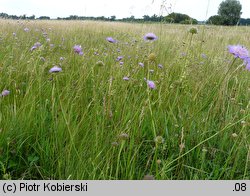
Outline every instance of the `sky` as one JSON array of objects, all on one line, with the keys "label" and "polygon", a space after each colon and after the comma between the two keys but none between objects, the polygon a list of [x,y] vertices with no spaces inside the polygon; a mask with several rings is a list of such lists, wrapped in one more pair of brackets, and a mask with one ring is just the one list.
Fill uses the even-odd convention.
[{"label": "sky", "polygon": [[[166,15],[172,12],[176,12],[186,14],[198,20],[202,21],[207,19],[211,16],[217,14],[219,4],[224,0],[0,0],[0,13],[2,12],[6,13],[10,15],[21,15],[25,14],[28,16],[35,15],[36,17],[43,16],[48,16],[52,18],[62,17],[66,17],[70,15],[87,16],[102,16],[109,17],[113,15],[117,18],[121,18],[130,17],[132,14],[136,18],[142,18],[143,15],[147,15],[152,16],[153,14],[162,15]],[[250,18],[250,0],[239,0],[242,5],[242,18]]]}]

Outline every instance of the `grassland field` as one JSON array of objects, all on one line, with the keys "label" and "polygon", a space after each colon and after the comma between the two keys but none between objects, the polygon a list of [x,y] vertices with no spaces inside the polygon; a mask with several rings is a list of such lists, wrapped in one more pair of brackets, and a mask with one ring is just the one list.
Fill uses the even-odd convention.
[{"label": "grassland field", "polygon": [[[241,59],[235,57],[228,52],[227,46],[240,44],[250,49],[250,27],[220,27],[201,25],[193,27],[198,29],[197,34],[189,31],[192,26],[188,25],[160,24],[139,24],[111,22],[73,21],[22,21],[0,20],[0,91],[2,95],[0,99],[0,179],[47,179],[134,180],[148,179],[165,180],[195,180],[199,179],[212,180],[250,179],[250,72],[245,67]],[[159,38],[154,41],[145,41],[142,36],[151,32]],[[81,48],[83,55],[78,53],[73,49],[76,45]],[[117,40],[114,44],[107,41],[107,36]],[[54,73],[50,70],[55,66],[62,70]],[[153,82],[154,86],[149,86],[149,81]]]}]

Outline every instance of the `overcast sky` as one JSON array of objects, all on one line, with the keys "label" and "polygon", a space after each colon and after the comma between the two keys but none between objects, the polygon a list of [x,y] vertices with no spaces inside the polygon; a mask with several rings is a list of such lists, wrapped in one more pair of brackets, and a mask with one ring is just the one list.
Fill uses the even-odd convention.
[{"label": "overcast sky", "polygon": [[[70,15],[87,16],[103,16],[108,17],[114,15],[118,18],[122,18],[127,17],[133,15],[137,18],[141,18],[143,15],[147,15],[160,14],[166,15],[171,12],[177,12],[187,14],[192,17],[199,20],[204,20],[208,18],[208,17],[217,13],[218,7],[222,0],[0,0],[0,11],[11,15],[21,15],[25,14],[28,16],[35,15],[36,17],[43,16],[49,16],[52,18],[61,17],[65,17]],[[250,0],[239,0],[243,7],[242,12],[243,12],[242,17],[245,18],[250,18]],[[165,2],[164,5],[166,9],[161,9],[162,2]]]}]

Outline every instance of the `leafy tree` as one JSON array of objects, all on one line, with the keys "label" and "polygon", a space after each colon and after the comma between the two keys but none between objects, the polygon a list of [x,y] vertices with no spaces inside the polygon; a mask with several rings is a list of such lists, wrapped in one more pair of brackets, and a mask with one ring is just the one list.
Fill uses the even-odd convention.
[{"label": "leafy tree", "polygon": [[196,24],[199,22],[195,19],[194,19],[187,15],[186,14],[176,13],[172,12],[174,13],[172,13],[165,17],[165,21],[170,23],[174,23],[189,24]]},{"label": "leafy tree", "polygon": [[8,18],[9,17],[8,14],[4,13],[0,13],[0,18]]},{"label": "leafy tree", "polygon": [[[50,20],[50,17],[46,16],[41,16],[37,19],[42,20]],[[58,19],[60,19],[59,17]]]},{"label": "leafy tree", "polygon": [[150,21],[150,16],[146,15],[144,15],[143,18],[144,21]]},{"label": "leafy tree", "polygon": [[250,25],[250,18],[244,19],[245,18],[241,18],[239,22],[240,25]]},{"label": "leafy tree", "polygon": [[207,21],[207,24],[220,25],[224,24],[223,23],[222,17],[218,15],[213,15],[215,16],[211,16]]},{"label": "leafy tree", "polygon": [[129,21],[134,21],[135,20],[135,16],[131,15],[133,16],[130,16]]},{"label": "leafy tree", "polygon": [[116,20],[116,16],[114,15],[110,17],[110,21],[115,21]]},{"label": "leafy tree", "polygon": [[33,20],[35,19],[35,15],[31,15],[33,16],[27,17],[27,19],[32,20]]},{"label": "leafy tree", "polygon": [[242,14],[241,9],[242,11],[242,6],[238,0],[226,0],[222,2],[221,3],[218,10],[218,14],[222,19],[222,24],[225,25],[235,25],[239,22],[241,14]]}]

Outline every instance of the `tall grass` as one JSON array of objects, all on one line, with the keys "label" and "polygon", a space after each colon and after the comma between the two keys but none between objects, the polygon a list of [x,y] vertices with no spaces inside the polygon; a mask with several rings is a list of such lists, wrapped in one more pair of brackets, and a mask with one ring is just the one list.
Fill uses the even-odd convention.
[{"label": "tall grass", "polygon": [[[197,26],[199,34],[188,33],[189,26],[179,25],[147,24],[134,24],[69,21],[19,21],[1,20],[0,39],[0,91],[7,89],[11,91],[9,95],[0,98],[0,178],[7,179],[143,179],[145,175],[152,175],[156,179],[250,179],[250,139],[249,135],[250,119],[250,73],[241,66],[242,62],[228,53],[226,48],[230,44],[242,44],[249,48],[249,27],[229,27]],[[152,43],[143,41],[143,34],[153,32],[160,38]],[[84,55],[80,56],[74,53],[73,48],[76,44],[82,46]],[[60,65],[64,71],[58,73],[49,73],[49,69],[55,65]],[[155,81],[156,89],[149,89],[145,80]],[[105,40],[109,35],[119,41],[115,44],[110,43]],[[43,45],[34,51],[29,50],[37,41]],[[119,56],[123,56],[124,65],[120,65],[115,59]],[[104,65],[98,66],[97,61],[102,61]],[[138,66],[139,61],[144,63],[144,67]],[[125,76],[129,77],[129,81],[122,80]],[[159,68],[157,64],[162,64],[164,68]],[[23,30],[27,27],[29,32]],[[157,59],[152,58],[153,53]],[[151,59],[147,58],[151,53]]]}]

